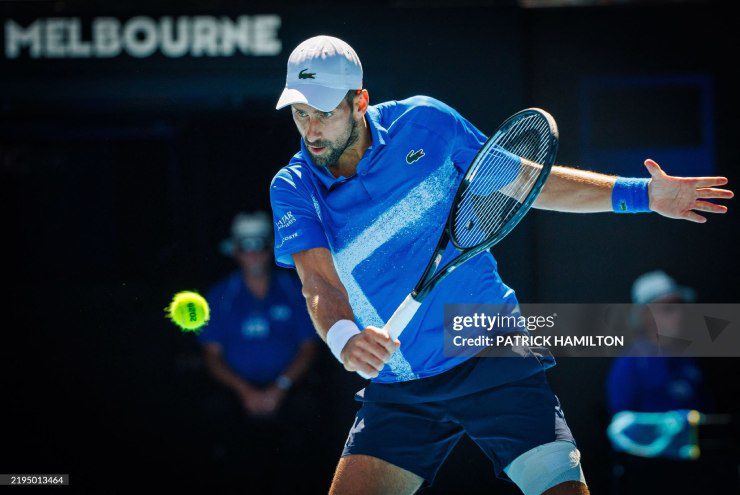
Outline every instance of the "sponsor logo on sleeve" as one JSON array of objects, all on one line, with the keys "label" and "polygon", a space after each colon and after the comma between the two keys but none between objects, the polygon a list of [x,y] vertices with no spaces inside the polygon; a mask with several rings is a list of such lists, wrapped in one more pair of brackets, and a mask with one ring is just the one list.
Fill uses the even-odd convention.
[{"label": "sponsor logo on sleeve", "polygon": [[280,219],[277,223],[278,230],[286,228],[296,222],[296,218],[293,215],[291,210],[284,215]]}]

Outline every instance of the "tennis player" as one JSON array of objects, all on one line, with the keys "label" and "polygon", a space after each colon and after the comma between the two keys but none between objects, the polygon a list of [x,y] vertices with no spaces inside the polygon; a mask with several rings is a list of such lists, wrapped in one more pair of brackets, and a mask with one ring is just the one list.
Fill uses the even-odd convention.
[{"label": "tennis player", "polygon": [[[330,489],[331,494],[412,494],[424,483],[431,484],[441,464],[464,433],[470,436],[490,459],[497,476],[510,479],[526,494],[589,494],[575,441],[558,402],[548,384],[544,371],[555,363],[551,356],[532,352],[517,358],[475,359],[445,356],[441,342],[444,303],[490,303],[517,306],[515,292],[500,279],[495,259],[488,251],[459,267],[429,295],[402,334],[403,343],[392,339],[380,328],[413,287],[435,247],[460,179],[487,137],[455,110],[432,98],[422,96],[370,106],[359,57],[346,42],[329,36],[318,36],[302,42],[289,56],[286,84],[276,108],[289,107],[301,137],[300,150],[271,182],[271,200],[275,225],[275,252],[277,264],[297,269],[312,320],[319,334],[346,369],[372,376],[372,382],[355,396],[362,404],[350,431]],[[728,183],[723,177],[683,178],[667,176],[655,161],[645,160],[650,179],[621,178],[555,166],[535,204],[536,208],[580,213],[615,211],[621,213],[655,212],[667,217],[703,223],[701,212],[726,213],[727,207],[704,201],[708,198],[732,198],[733,192],[715,187]]]}]

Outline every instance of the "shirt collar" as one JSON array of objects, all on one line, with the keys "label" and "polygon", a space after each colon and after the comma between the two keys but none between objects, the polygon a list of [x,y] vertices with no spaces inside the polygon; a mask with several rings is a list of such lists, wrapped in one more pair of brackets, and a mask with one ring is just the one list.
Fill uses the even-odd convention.
[{"label": "shirt collar", "polygon": [[[365,152],[357,167],[357,172],[363,174],[368,170],[371,164],[372,157],[381,147],[386,145],[388,138],[388,130],[382,126],[380,119],[380,113],[374,106],[368,106],[365,116],[371,133],[372,143]],[[328,190],[333,186],[345,181],[350,178],[342,176],[335,178],[325,166],[319,166],[314,163],[306,147],[303,139],[300,139],[300,146],[302,155],[304,159],[309,165],[311,171],[321,182]]]},{"label": "shirt collar", "polygon": [[380,112],[375,106],[368,106],[366,113],[367,121],[370,128],[373,142],[371,146],[377,148],[385,145],[388,138],[388,132],[386,128],[382,126]]}]

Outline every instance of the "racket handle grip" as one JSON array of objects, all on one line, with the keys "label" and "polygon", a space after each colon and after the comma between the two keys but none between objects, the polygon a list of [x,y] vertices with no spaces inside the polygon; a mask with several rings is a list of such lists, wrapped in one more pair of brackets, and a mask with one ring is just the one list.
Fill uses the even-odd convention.
[{"label": "racket handle grip", "polygon": [[387,322],[383,328],[394,340],[398,338],[415,314],[418,309],[421,305],[421,303],[417,301],[409,294],[399,306]]}]

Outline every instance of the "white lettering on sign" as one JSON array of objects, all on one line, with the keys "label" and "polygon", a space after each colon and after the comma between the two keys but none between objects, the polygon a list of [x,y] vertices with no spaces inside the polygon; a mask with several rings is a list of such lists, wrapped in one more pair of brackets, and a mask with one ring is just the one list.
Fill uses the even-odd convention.
[{"label": "white lettering on sign", "polygon": [[[13,59],[26,55],[32,58],[108,58],[126,55],[137,58],[146,58],[158,52],[167,57],[228,57],[240,54],[254,56],[274,56],[280,54],[283,45],[277,34],[282,22],[279,15],[256,15],[252,16],[240,16],[234,19],[223,16],[187,16],[154,18],[140,15],[124,21],[109,17],[98,17],[91,19],[89,31],[80,18],[39,18],[25,25],[8,18],[4,24],[4,53],[6,58]],[[89,40],[83,35],[89,32]]]}]

